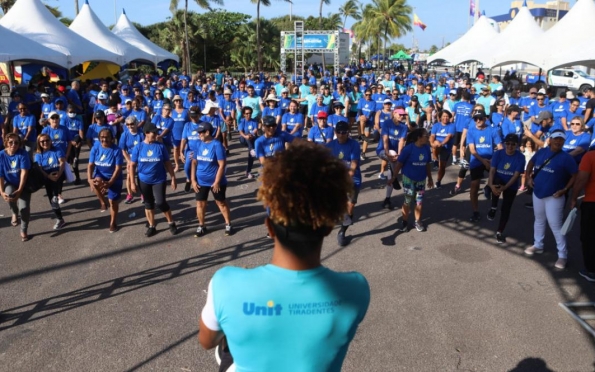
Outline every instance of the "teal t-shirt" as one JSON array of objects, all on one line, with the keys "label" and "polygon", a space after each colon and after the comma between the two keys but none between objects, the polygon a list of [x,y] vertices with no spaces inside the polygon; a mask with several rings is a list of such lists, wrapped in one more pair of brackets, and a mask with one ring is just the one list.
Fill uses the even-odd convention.
[{"label": "teal t-shirt", "polygon": [[216,272],[211,282],[215,317],[226,336],[237,371],[298,371],[303,372],[340,371],[349,345],[366,313],[370,299],[369,285],[363,275],[356,272],[339,273],[322,266],[311,270],[299,271],[288,270],[270,264],[252,269],[225,267]]}]

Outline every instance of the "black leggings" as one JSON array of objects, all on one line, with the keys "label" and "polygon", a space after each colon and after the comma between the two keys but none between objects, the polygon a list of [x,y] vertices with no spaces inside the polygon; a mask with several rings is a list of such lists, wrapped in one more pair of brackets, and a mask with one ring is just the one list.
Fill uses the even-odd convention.
[{"label": "black leggings", "polygon": [[156,184],[147,184],[141,181],[139,181],[140,190],[144,200],[145,209],[150,210],[154,210],[156,206],[162,212],[166,212],[170,210],[170,207],[166,201],[166,192],[167,182]]},{"label": "black leggings", "polygon": [[71,149],[67,162],[72,165],[72,169],[76,179],[80,179],[80,174],[78,166],[80,154],[82,146],[77,148],[73,146]]},{"label": "black leggings", "polygon": [[[501,194],[503,197],[503,201],[501,209],[499,225],[497,232],[503,232],[506,226],[510,216],[511,208],[516,197],[517,193],[517,189],[511,188],[503,191]],[[497,208],[500,195],[496,196],[493,192],[491,201],[492,205],[492,208]],[[495,177],[493,183],[495,185],[506,185],[499,178]]]},{"label": "black leggings", "polygon": [[245,145],[248,149],[248,157],[247,164],[246,173],[250,173],[252,169],[254,161],[254,157],[252,156],[250,152],[254,149],[255,139],[249,140],[245,139],[244,137],[240,137],[239,140],[241,144]]},{"label": "black leggings", "polygon": [[49,179],[45,179],[45,187],[48,199],[51,207],[54,214],[57,219],[62,219],[62,215],[60,206],[58,202],[58,195],[61,194],[64,181],[65,177],[63,173],[62,176],[55,182]]},{"label": "black leggings", "polygon": [[595,229],[593,229],[595,222],[595,202],[587,202],[583,201],[581,205],[581,214],[580,219],[581,231],[580,236],[582,244],[583,259],[584,261],[585,269],[590,272],[595,272]]}]

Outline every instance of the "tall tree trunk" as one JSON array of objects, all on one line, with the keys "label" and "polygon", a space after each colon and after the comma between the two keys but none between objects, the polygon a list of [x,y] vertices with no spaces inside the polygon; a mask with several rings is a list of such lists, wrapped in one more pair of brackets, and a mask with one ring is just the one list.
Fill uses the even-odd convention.
[{"label": "tall tree trunk", "polygon": [[261,1],[259,0],[258,0],[257,5],[257,18],[256,27],[257,49],[257,69],[259,73],[262,69],[262,55],[260,35],[260,5]]},{"label": "tall tree trunk", "polygon": [[75,15],[78,15],[79,13],[79,4],[78,0],[74,0],[75,6]]},{"label": "tall tree trunk", "polygon": [[[322,30],[322,15],[323,1],[325,0],[320,0],[319,15],[319,30]],[[323,76],[326,69],[325,52],[322,52],[321,57],[322,55],[322,74]]]},{"label": "tall tree trunk", "polygon": [[386,61],[387,55],[386,57],[387,43],[387,42],[388,24],[387,22],[387,25],[385,27],[385,32],[384,36],[385,40],[384,45],[383,62],[383,68],[386,68]]},{"label": "tall tree trunk", "polygon": [[187,74],[192,75],[191,66],[189,47],[188,30],[187,20],[188,4],[188,0],[185,0],[184,19],[184,43],[185,45],[183,55],[184,53],[184,63],[186,70]]}]

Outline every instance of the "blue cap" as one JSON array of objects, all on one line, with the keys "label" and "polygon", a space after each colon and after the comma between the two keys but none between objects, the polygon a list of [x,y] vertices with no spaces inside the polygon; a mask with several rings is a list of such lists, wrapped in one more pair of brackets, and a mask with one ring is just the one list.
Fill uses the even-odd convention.
[{"label": "blue cap", "polygon": [[211,124],[209,122],[201,121],[198,125],[197,132],[199,133],[207,131],[210,133],[212,130],[213,129]]}]

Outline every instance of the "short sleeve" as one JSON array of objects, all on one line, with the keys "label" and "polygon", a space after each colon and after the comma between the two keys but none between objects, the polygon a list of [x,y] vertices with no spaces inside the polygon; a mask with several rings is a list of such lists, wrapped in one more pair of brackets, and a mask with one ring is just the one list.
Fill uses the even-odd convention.
[{"label": "short sleeve", "polygon": [[226,160],[226,154],[225,150],[223,146],[220,142],[217,142],[215,146],[215,151],[216,157],[218,161],[222,160]]},{"label": "short sleeve", "polygon": [[207,300],[203,309],[201,313],[201,317],[202,321],[210,330],[215,331],[220,331],[221,328],[215,313],[215,306],[213,298],[212,279],[209,283],[207,293]]},{"label": "short sleeve", "polygon": [[122,149],[118,148],[114,149],[116,153],[115,156],[115,165],[123,165],[124,159]]},{"label": "short sleeve", "polygon": [[517,152],[517,156],[519,160],[518,160],[517,164],[517,168],[514,170],[520,173],[524,173],[526,162],[526,160],[524,156],[519,152]]},{"label": "short sleeve", "polygon": [[495,152],[491,160],[491,167],[496,168],[497,168],[498,162],[499,162],[500,154],[502,150],[500,150]]},{"label": "short sleeve", "polygon": [[90,152],[89,159],[89,164],[94,163],[96,155],[96,154],[98,147],[94,146],[93,146]]},{"label": "short sleeve", "polygon": [[123,150],[126,148],[126,144],[128,135],[128,132],[126,131],[123,132],[121,136],[119,141],[118,142],[118,147]]},{"label": "short sleeve", "polygon": [[142,145],[142,143],[140,143],[132,149],[131,160],[133,163],[137,163],[138,161],[139,152]]}]

